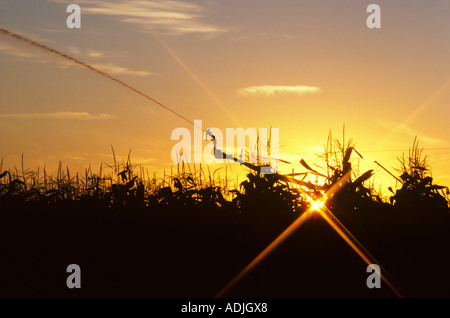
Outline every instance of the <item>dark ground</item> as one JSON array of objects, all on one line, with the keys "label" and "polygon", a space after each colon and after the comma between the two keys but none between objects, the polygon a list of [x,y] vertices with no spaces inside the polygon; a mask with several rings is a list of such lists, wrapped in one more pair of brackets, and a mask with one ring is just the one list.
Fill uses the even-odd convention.
[{"label": "dark ground", "polygon": [[[0,213],[0,297],[213,297],[283,230],[295,219],[296,215],[281,218],[273,211],[260,212],[259,217],[247,217],[235,214],[226,214],[219,208],[145,208],[111,213],[108,209],[100,209],[60,206],[23,205],[4,207]],[[316,215],[310,219],[234,287],[226,296],[235,297],[398,297],[383,281],[380,290],[366,287],[367,265],[357,255],[320,216]],[[418,210],[401,211],[390,208],[373,211],[336,214],[342,222],[392,276],[398,289],[407,297],[449,297],[450,274],[446,268],[450,258],[449,214],[442,212]],[[81,268],[81,289],[69,289],[66,285],[68,264],[78,264]]]}]

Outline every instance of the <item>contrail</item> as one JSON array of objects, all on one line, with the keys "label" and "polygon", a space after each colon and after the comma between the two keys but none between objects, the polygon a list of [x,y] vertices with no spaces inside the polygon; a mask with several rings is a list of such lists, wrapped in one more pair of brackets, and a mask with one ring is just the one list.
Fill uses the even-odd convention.
[{"label": "contrail", "polygon": [[1,35],[9,36],[18,40],[22,41],[51,53],[55,54],[61,57],[71,61],[75,63],[109,79],[116,82],[149,100],[161,107],[177,116],[195,126],[194,122],[180,114],[156,100],[137,89],[118,79],[106,73],[101,71],[94,67],[86,63],[66,54],[42,44],[36,42],[21,35],[17,34],[5,29],[0,28]]}]

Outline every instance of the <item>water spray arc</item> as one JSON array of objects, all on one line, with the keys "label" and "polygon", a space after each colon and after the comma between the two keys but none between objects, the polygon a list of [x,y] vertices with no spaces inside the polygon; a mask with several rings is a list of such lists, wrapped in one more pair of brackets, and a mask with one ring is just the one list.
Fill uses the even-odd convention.
[{"label": "water spray arc", "polygon": [[88,69],[108,79],[113,81],[138,94],[162,108],[168,111],[182,119],[187,122],[195,126],[194,122],[167,106],[130,85],[117,78],[114,77],[98,69],[93,66],[71,56],[54,49],[47,46],[34,41],[23,36],[5,29],[0,29],[0,35],[7,36],[15,39],[29,44],[33,46],[44,50],[49,53],[54,54],[60,57],[75,63],[78,65]]}]

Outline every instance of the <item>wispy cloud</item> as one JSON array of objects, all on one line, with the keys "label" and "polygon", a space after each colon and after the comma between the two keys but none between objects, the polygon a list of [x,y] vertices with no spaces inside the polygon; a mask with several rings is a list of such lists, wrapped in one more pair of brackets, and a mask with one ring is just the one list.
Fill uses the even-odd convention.
[{"label": "wispy cloud", "polygon": [[[82,8],[83,14],[91,14],[117,17],[120,21],[137,25],[140,31],[157,32],[170,35],[181,35],[189,33],[199,33],[211,35],[215,35],[226,31],[226,29],[208,24],[208,23],[200,21],[206,16],[206,10],[202,5],[179,1],[150,1],[132,0],[128,1],[122,0],[118,1],[88,0],[78,0],[77,2]],[[52,2],[63,3],[68,3],[64,0],[48,0]]]},{"label": "wispy cloud", "polygon": [[[21,50],[22,46],[15,46],[6,42],[2,42],[4,43],[0,43],[0,54],[6,55],[18,60],[22,63],[22,62],[29,63],[50,64],[55,65],[60,68],[67,68],[75,65],[73,63],[65,59],[55,59],[41,51],[37,50],[26,50],[22,49]],[[75,49],[73,47],[69,49],[72,51]]]},{"label": "wispy cloud", "polygon": [[[26,61],[36,63],[50,63],[57,66],[61,68],[67,68],[75,65],[74,63],[65,59],[56,59],[49,57],[49,55],[39,51],[33,50],[22,50],[18,45],[17,47],[7,42],[0,42],[0,54],[4,54],[10,56]],[[124,66],[117,65],[113,63],[97,63],[91,65],[109,74],[115,75],[119,74],[124,75],[130,75],[142,77],[152,75],[152,72],[134,70]],[[106,52],[90,49],[81,49],[75,46],[68,46],[66,50],[70,54],[86,56],[92,58],[99,58],[104,56]]]},{"label": "wispy cloud", "polygon": [[0,42],[0,53],[2,53],[11,56],[22,58],[34,58],[37,56],[36,55],[29,51],[20,50],[20,49],[6,42]]},{"label": "wispy cloud", "polygon": [[[142,77],[152,75],[152,73],[147,71],[140,71],[131,69],[127,67],[108,62],[109,63],[101,63],[89,64],[94,67],[106,73],[114,75],[120,74],[123,75],[130,75]],[[111,54],[104,51],[97,50],[91,49],[85,49],[74,46],[68,46],[68,51],[72,54],[80,55],[86,57],[97,59],[97,60],[101,58]],[[69,62],[68,64],[65,60],[64,65],[73,64]]]},{"label": "wispy cloud", "polygon": [[60,119],[81,120],[107,120],[116,118],[116,115],[106,114],[92,114],[85,112],[52,112],[50,113],[18,113],[0,114],[0,118],[19,119]]},{"label": "wispy cloud", "polygon": [[69,45],[66,50],[68,53],[80,56],[81,55],[93,58],[98,58],[107,56],[110,57],[113,55],[105,51],[96,50],[89,48],[85,48]]},{"label": "wispy cloud", "polygon": [[97,58],[100,57],[104,56],[104,52],[99,51],[95,50],[89,49],[87,53],[88,56],[91,57]]},{"label": "wispy cloud", "polygon": [[150,75],[153,74],[147,71],[138,71],[130,69],[126,67],[118,66],[114,64],[110,63],[106,64],[93,64],[94,67],[106,73],[113,74],[124,74],[128,75],[141,76],[141,77]]},{"label": "wispy cloud", "polygon": [[405,134],[413,137],[417,136],[422,140],[429,143],[436,144],[443,144],[447,142],[447,141],[422,134],[412,128],[407,126],[406,124],[393,122],[392,121],[388,121],[377,119],[375,119],[375,122],[393,132],[400,134]]},{"label": "wispy cloud", "polygon": [[243,88],[236,89],[237,94],[243,96],[271,96],[291,94],[301,95],[308,94],[312,94],[317,93],[321,91],[321,89],[317,87],[300,85],[291,86],[275,85],[263,85],[259,86],[251,86]]}]

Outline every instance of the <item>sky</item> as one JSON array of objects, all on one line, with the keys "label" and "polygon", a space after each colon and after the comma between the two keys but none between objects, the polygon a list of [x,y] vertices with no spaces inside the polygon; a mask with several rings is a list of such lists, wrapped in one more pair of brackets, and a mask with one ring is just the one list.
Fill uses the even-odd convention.
[{"label": "sky", "polygon": [[[373,162],[377,161],[392,172],[399,167],[397,157],[407,153],[416,136],[428,157],[436,184],[450,185],[450,19],[450,2],[445,0],[351,1],[344,0],[296,1],[249,0],[205,1],[0,0],[0,28],[16,33],[91,65],[156,100],[190,121],[202,120],[203,128],[216,127],[225,133],[227,128],[279,128],[279,157],[292,163],[278,167],[281,173],[305,171],[298,161],[303,158],[311,165],[320,163],[315,155],[322,153],[330,131],[335,138],[342,139],[345,126],[345,137],[353,140],[357,151],[364,157],[358,161],[361,170],[375,169],[375,180],[385,189],[396,181]],[[3,169],[20,166],[23,154],[25,167],[34,170],[38,167],[56,171],[59,161],[72,170],[83,171],[85,167],[99,167],[100,163],[113,164],[112,146],[119,160],[125,159],[130,151],[132,160],[155,173],[175,165],[171,158],[172,149],[178,141],[170,138],[176,128],[187,128],[193,135],[193,125],[122,85],[68,60],[3,34],[0,38],[0,155],[3,160]],[[81,28],[68,28],[66,21],[71,13],[65,10],[72,2],[81,8]],[[369,28],[367,7],[372,3],[379,4],[381,28]],[[237,163],[229,167],[239,172]]]}]

